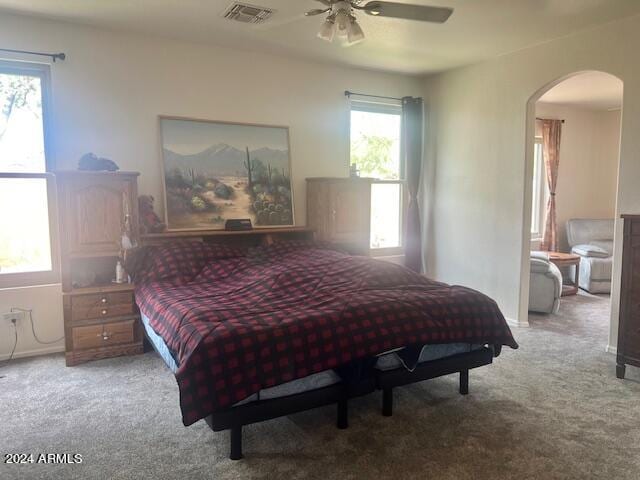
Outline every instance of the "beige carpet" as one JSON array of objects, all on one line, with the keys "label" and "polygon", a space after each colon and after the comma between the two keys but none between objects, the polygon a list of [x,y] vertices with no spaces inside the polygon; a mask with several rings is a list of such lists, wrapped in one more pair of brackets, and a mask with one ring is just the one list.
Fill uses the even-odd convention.
[{"label": "beige carpet", "polygon": [[628,479],[640,479],[640,372],[630,367],[626,382],[615,379],[615,357],[606,353],[608,298],[583,295],[564,298],[560,316],[531,316],[532,328],[514,330],[521,347],[517,352],[506,349],[494,365],[471,372],[471,395],[459,396],[456,376],[447,377],[396,390],[395,416],[386,419],[379,414],[380,394],[375,394],[352,403],[349,430],[341,431],[334,427],[334,408],[322,408],[245,428],[245,459],[239,462],[228,461],[228,433],[212,433],[203,422],[187,429],[181,425],[175,381],[155,354],[96,362],[66,369],[61,354],[22,360],[0,367],[0,439],[0,453],[81,453],[84,461],[79,465],[0,465],[0,479],[221,479],[238,478],[313,479],[415,478],[420,479]]}]

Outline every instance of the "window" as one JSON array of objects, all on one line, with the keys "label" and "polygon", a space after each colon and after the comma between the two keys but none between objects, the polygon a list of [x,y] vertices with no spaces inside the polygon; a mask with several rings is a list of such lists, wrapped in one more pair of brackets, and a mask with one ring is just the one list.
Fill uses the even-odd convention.
[{"label": "window", "polygon": [[370,247],[375,255],[401,254],[403,245],[404,204],[403,190],[404,167],[401,161],[401,105],[352,101],[351,118],[351,164],[356,166],[361,177],[370,177],[376,179],[372,186],[371,211],[371,228]]},{"label": "window", "polygon": [[51,283],[58,281],[58,263],[55,255],[54,242],[55,225],[52,212],[55,187],[47,165],[45,151],[45,120],[48,85],[48,66],[10,62],[0,62],[0,288]]},{"label": "window", "polygon": [[543,155],[542,138],[536,136],[534,146],[534,161],[533,182],[532,205],[531,232],[531,236],[533,240],[540,240],[542,237],[545,219],[547,192],[548,188],[546,178]]}]

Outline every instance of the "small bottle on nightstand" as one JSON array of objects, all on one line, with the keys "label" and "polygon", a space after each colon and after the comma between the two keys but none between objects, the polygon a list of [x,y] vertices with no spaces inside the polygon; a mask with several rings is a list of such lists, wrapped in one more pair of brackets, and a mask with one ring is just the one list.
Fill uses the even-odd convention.
[{"label": "small bottle on nightstand", "polygon": [[119,284],[127,283],[127,276],[125,271],[120,260],[118,260],[116,266],[116,278],[115,282]]}]

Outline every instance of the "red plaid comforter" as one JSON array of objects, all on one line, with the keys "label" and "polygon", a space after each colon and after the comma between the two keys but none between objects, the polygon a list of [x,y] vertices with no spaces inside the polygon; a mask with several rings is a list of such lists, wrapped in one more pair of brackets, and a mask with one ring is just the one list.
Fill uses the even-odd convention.
[{"label": "red plaid comforter", "polygon": [[189,425],[220,409],[233,405],[260,390],[399,347],[417,344],[463,342],[518,346],[494,300],[474,290],[435,282],[394,264],[316,247],[272,247],[258,249],[258,254],[220,259],[210,262],[190,280],[182,277],[143,282],[136,288],[136,298],[141,310],[150,320],[150,324],[175,354],[179,367],[176,373],[184,425]]}]

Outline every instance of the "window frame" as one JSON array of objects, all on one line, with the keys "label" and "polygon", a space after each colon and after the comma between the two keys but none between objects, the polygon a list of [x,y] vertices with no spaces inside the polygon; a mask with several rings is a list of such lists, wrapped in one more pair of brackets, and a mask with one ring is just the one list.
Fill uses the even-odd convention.
[{"label": "window frame", "polygon": [[57,193],[55,177],[52,173],[6,173],[0,172],[0,179],[8,178],[21,179],[34,179],[41,178],[46,180],[49,228],[51,264],[51,270],[0,274],[0,289],[14,288],[52,284],[60,283],[60,266],[58,236],[57,207],[56,203]]},{"label": "window frame", "polygon": [[[542,146],[543,141],[541,137],[535,137],[534,142],[534,170],[532,180],[532,214],[531,241],[538,241],[542,240],[545,220],[545,207],[547,196],[547,190],[546,179]],[[536,155],[539,148],[540,150],[540,156]],[[536,177],[538,181],[536,186],[535,182]]]},{"label": "window frame", "polygon": [[374,257],[383,257],[404,255],[405,249],[405,226],[408,201],[407,194],[406,181],[402,179],[397,180],[376,180],[372,181],[372,184],[396,184],[400,185],[400,214],[399,237],[399,246],[393,247],[374,248],[369,246],[370,255]]},{"label": "window frame", "polygon": [[373,178],[371,184],[396,184],[400,185],[400,207],[399,246],[394,247],[374,248],[370,246],[371,238],[371,234],[369,240],[369,251],[371,256],[376,257],[382,257],[403,255],[405,252],[405,232],[407,204],[406,169],[403,140],[403,128],[402,103],[393,103],[381,101],[363,100],[351,98],[349,113],[349,145],[350,147],[348,168],[351,164],[351,113],[355,111],[369,113],[380,113],[385,114],[398,115],[400,119],[400,125],[399,154],[400,158],[399,167],[399,176],[398,180]]},{"label": "window frame", "polygon": [[50,150],[51,150],[50,129],[51,93],[51,81],[50,68],[49,64],[28,62],[3,60],[0,59],[0,74],[8,74],[34,76],[40,78],[41,84],[42,106],[44,155],[45,159],[45,172],[53,172],[55,167]]},{"label": "window frame", "polygon": [[50,68],[48,64],[7,60],[0,60],[0,74],[31,76],[40,78],[41,94],[45,171],[36,173],[30,172],[5,172],[0,170],[0,178],[7,179],[30,179],[41,178],[46,180],[47,194],[51,263],[51,270],[43,271],[0,274],[0,289],[7,289],[60,283],[60,269],[57,209],[57,192],[54,173],[54,165],[50,151],[50,137],[51,85]]}]

